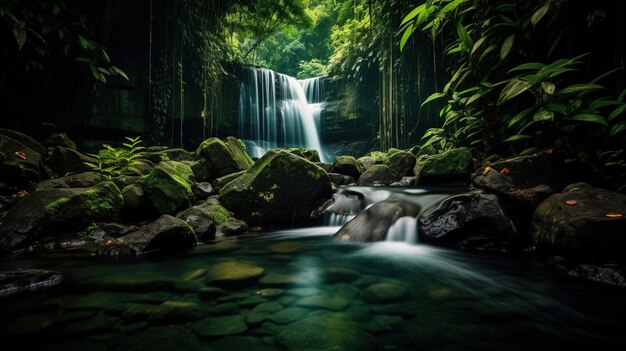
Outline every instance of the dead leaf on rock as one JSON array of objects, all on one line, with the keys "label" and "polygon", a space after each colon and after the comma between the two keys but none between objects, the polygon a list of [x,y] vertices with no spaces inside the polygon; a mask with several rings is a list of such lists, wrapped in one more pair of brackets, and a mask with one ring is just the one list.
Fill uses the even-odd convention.
[{"label": "dead leaf on rock", "polygon": [[15,155],[22,159],[27,159],[27,155],[23,152],[21,151],[17,151],[16,150]]},{"label": "dead leaf on rock", "polygon": [[505,167],[501,169],[500,173],[506,175],[510,173],[510,170],[507,168]]},{"label": "dead leaf on rock", "polygon": [[482,175],[486,175],[491,169],[491,167],[489,166],[487,166],[482,173]]},{"label": "dead leaf on rock", "polygon": [[564,202],[567,203],[565,204],[572,206],[577,204],[579,202],[576,200],[568,200]]},{"label": "dead leaf on rock", "polygon": [[611,218],[618,218],[623,217],[623,214],[619,213],[610,213],[606,214],[606,217]]}]

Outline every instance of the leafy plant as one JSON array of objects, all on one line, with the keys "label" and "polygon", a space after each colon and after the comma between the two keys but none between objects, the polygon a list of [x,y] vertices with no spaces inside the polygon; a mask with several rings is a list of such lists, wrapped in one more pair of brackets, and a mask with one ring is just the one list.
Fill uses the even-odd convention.
[{"label": "leafy plant", "polygon": [[104,178],[109,179],[122,175],[137,174],[142,174],[136,167],[145,163],[138,160],[142,154],[142,150],[146,148],[140,145],[142,141],[139,136],[134,138],[126,137],[127,143],[122,144],[123,148],[117,148],[113,147],[108,144],[103,144],[103,149],[96,154],[88,154],[96,159],[98,163],[83,162],[94,171],[98,173]]}]

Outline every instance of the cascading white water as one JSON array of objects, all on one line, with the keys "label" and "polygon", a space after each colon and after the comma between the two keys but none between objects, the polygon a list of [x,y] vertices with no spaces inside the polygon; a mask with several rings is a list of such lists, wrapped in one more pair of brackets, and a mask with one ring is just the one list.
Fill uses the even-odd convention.
[{"label": "cascading white water", "polygon": [[389,228],[387,232],[386,241],[406,242],[407,243],[414,244],[418,242],[417,227],[417,218],[408,216],[406,217],[402,217],[396,220],[396,222],[391,226]]},{"label": "cascading white water", "polygon": [[246,77],[240,85],[240,95],[238,116],[239,128],[239,135],[245,142],[249,153],[255,157],[260,157],[271,148],[280,147],[303,147],[317,150],[321,160],[325,162],[325,156],[320,143],[318,131],[319,121],[319,116],[323,107],[320,102],[311,104],[307,100],[306,88],[310,93],[312,99],[320,99],[321,81],[313,84],[320,79],[306,80],[300,83],[295,78],[266,69],[256,68],[248,68],[245,73]]}]

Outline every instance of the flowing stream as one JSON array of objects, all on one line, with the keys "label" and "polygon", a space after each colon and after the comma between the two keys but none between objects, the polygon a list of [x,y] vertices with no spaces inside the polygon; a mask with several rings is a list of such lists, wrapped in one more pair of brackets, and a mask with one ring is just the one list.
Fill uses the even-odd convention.
[{"label": "flowing stream", "polygon": [[[331,240],[341,224],[336,217],[326,226],[251,233],[246,236],[198,246],[191,251],[175,255],[149,256],[128,260],[104,260],[93,255],[93,248],[86,247],[35,253],[1,263],[2,269],[39,268],[62,271],[66,278],[62,285],[49,291],[0,300],[0,330],[4,345],[17,345],[26,350],[168,350],[173,349],[214,350],[283,350],[284,334],[308,335],[297,322],[310,320],[323,321],[326,331],[314,336],[318,341],[350,345],[362,339],[363,335],[339,332],[349,326],[373,336],[381,350],[498,350],[623,349],[626,345],[623,334],[626,306],[623,291],[590,285],[562,277],[541,261],[525,256],[508,256],[451,250],[416,244],[415,219],[403,217],[390,228],[387,241],[367,244]],[[376,202],[394,197],[410,199],[425,206],[454,192],[435,189],[405,189],[353,187],[340,189],[337,197],[345,210],[345,220]],[[261,275],[217,290],[208,278],[214,266],[237,263],[264,269]]]}]

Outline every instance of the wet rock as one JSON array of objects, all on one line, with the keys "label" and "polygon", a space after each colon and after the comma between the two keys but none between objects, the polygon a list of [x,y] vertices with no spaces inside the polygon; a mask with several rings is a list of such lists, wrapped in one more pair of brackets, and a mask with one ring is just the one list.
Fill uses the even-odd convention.
[{"label": "wet rock", "polygon": [[40,155],[45,155],[47,151],[46,148],[30,136],[13,130],[8,129],[0,128],[0,135],[14,140],[18,143],[32,150]]},{"label": "wet rock", "polygon": [[207,312],[212,315],[230,315],[239,313],[239,305],[236,303],[231,302],[229,303],[225,303],[216,305],[210,308],[209,308]]},{"label": "wet rock", "polygon": [[10,209],[0,225],[0,251],[21,249],[33,244],[45,236],[60,236],[77,229],[81,229],[89,223],[112,216],[122,208],[123,199],[119,190],[112,182],[102,182],[91,188],[47,189],[33,192]]},{"label": "wet rock", "polygon": [[336,173],[349,176],[354,179],[358,179],[361,174],[361,170],[358,166],[357,161],[354,157],[350,156],[339,156],[334,161],[330,170],[330,173]]},{"label": "wet rock", "polygon": [[320,162],[320,159],[318,151],[314,149],[300,148],[290,148],[286,150],[295,155],[303,158],[311,162]]},{"label": "wet rock", "polygon": [[64,338],[75,337],[99,332],[101,333],[113,330],[121,321],[117,318],[108,316],[103,313],[98,313],[95,317],[91,318],[88,323],[81,321],[71,323],[54,328],[53,333],[56,337]]},{"label": "wet rock", "polygon": [[85,164],[85,162],[98,164],[95,158],[88,156],[73,149],[58,146],[53,148],[45,162],[48,167],[58,176],[63,176],[69,173],[79,173],[91,171],[91,168]]},{"label": "wet rock", "polygon": [[214,240],[216,235],[216,226],[211,215],[198,206],[194,206],[178,214],[176,217],[184,221],[188,224],[193,228],[194,232],[200,241],[205,241]]},{"label": "wet rock", "polygon": [[407,216],[414,217],[418,215],[419,211],[419,207],[415,204],[404,201],[385,200],[370,207],[358,215],[352,220],[342,227],[334,236],[335,239],[342,240],[361,241],[365,242],[382,241],[386,238],[389,229],[399,218]]},{"label": "wet rock", "polygon": [[302,285],[306,285],[310,283],[308,280],[301,276],[294,274],[273,273],[269,273],[259,280],[259,284],[266,286],[281,286]]},{"label": "wet rock", "polygon": [[189,167],[181,163],[173,161],[163,161],[156,166],[146,178],[144,182],[144,190],[148,200],[159,214],[174,214],[183,209],[190,207],[193,202],[194,197],[192,188],[195,182],[193,173]]},{"label": "wet rock", "polygon": [[153,308],[147,319],[150,324],[170,324],[191,322],[201,318],[203,314],[199,309],[198,304],[190,302],[178,301],[164,301],[163,303]]},{"label": "wet rock", "polygon": [[321,293],[321,290],[316,288],[293,288],[295,289],[290,289],[286,292],[291,295],[302,297],[314,295]]},{"label": "wet rock", "polygon": [[326,171],[328,173],[329,173],[332,167],[332,164],[330,164],[322,162],[314,162],[314,164]]},{"label": "wet rock", "polygon": [[446,183],[458,181],[468,181],[470,172],[473,165],[472,160],[472,156],[470,150],[466,148],[460,148],[447,151],[440,154],[429,156],[422,156],[417,159],[414,169],[414,173],[416,177],[416,184],[424,185],[429,184]]},{"label": "wet rock", "polygon": [[74,174],[59,178],[48,180],[43,181],[37,184],[35,190],[40,190],[58,188],[79,188],[90,187],[95,185],[103,181],[103,179],[98,173],[92,172],[83,172],[85,173]]},{"label": "wet rock", "polygon": [[267,153],[250,168],[246,173],[227,184],[220,192],[220,198],[225,207],[231,210],[240,218],[252,225],[266,225],[281,226],[302,223],[308,220],[312,212],[332,196],[331,184],[326,172],[312,163],[282,150],[273,150]]},{"label": "wet rock", "polygon": [[268,317],[269,320],[275,323],[283,325],[289,324],[305,318],[309,311],[304,308],[293,307],[289,307],[271,314]]},{"label": "wet rock", "polygon": [[205,300],[212,300],[218,297],[223,296],[227,293],[227,292],[220,288],[214,287],[202,287],[198,292],[199,297]]},{"label": "wet rock", "polygon": [[77,150],[77,147],[74,141],[71,140],[66,133],[53,133],[45,139],[42,144],[46,147],[52,147],[59,146],[75,150]]},{"label": "wet rock", "polygon": [[336,185],[349,185],[355,183],[355,179],[353,177],[346,175],[335,173],[328,173],[328,175],[332,183]]},{"label": "wet rock", "polygon": [[154,222],[144,226],[136,231],[106,243],[98,250],[98,255],[109,256],[124,256],[145,254],[150,252],[159,251],[171,252],[183,250],[190,248],[196,244],[197,240],[192,228],[186,223],[176,218],[169,215],[163,215]]},{"label": "wet rock", "polygon": [[128,226],[116,223],[100,223],[88,227],[86,233],[90,239],[97,243],[100,243],[106,240],[109,240],[113,238],[118,238],[138,229],[139,228],[133,225]]},{"label": "wet rock", "polygon": [[199,158],[201,159],[190,161],[179,161],[182,163],[190,167],[192,171],[197,182],[207,182],[211,181],[210,175],[207,169],[207,161],[203,158]]},{"label": "wet rock", "polygon": [[215,138],[210,138],[206,140],[200,145],[196,151],[197,156],[206,159],[207,163],[207,170],[212,180],[230,174],[246,170],[252,166],[253,162],[247,154],[244,143],[240,140],[229,136],[225,141]]},{"label": "wet rock", "polygon": [[412,176],[414,167],[416,162],[416,158],[412,153],[405,151],[398,151],[389,156],[385,161],[385,166],[386,164],[396,180],[404,176]]},{"label": "wet rock", "polygon": [[407,187],[414,183],[415,179],[415,177],[404,176],[406,177],[401,177],[401,179],[390,184],[390,186],[395,187]]},{"label": "wet rock", "polygon": [[243,286],[253,284],[264,274],[264,269],[258,266],[232,261],[226,261],[228,262],[219,263],[212,266],[209,270],[207,276],[207,285],[230,286]]},{"label": "wet rock", "polygon": [[148,202],[147,196],[145,194],[144,189],[142,185],[138,183],[134,183],[127,186],[122,189],[122,195],[124,202],[123,212],[129,216],[136,215],[141,215],[150,212],[147,208]]},{"label": "wet rock", "polygon": [[371,320],[364,324],[364,329],[372,332],[376,333],[384,331],[390,331],[394,330],[403,323],[403,318],[399,316],[375,315]]},{"label": "wet rock", "polygon": [[567,275],[574,277],[583,279],[602,284],[624,288],[626,287],[626,270],[622,267],[613,265],[601,266],[590,264],[579,264],[569,271]]},{"label": "wet rock", "polygon": [[280,303],[276,302],[265,302],[267,303],[262,303],[258,305],[253,309],[252,309],[251,313],[263,314],[267,314],[274,313],[283,309],[284,307]]},{"label": "wet rock", "polygon": [[289,253],[293,253],[298,251],[305,247],[305,246],[302,242],[296,241],[288,241],[286,242],[282,242],[270,245],[269,250],[274,253],[284,254]]},{"label": "wet rock", "polygon": [[208,344],[211,350],[245,351],[275,351],[276,349],[267,345],[265,345],[262,339],[257,337],[241,336],[228,336],[215,341]]},{"label": "wet rock", "polygon": [[396,178],[389,167],[386,165],[381,164],[379,165],[373,165],[365,172],[359,177],[357,184],[360,185],[371,185],[375,186],[388,185],[392,183]]},{"label": "wet rock", "polygon": [[263,297],[259,294],[261,296],[251,296],[246,298],[238,303],[238,305],[245,308],[248,307],[254,307],[262,303],[264,303],[268,301],[268,300]]},{"label": "wet rock", "polygon": [[350,303],[347,299],[338,296],[322,295],[313,295],[311,296],[305,297],[297,301],[295,305],[299,306],[311,308],[319,308],[326,309],[334,311],[340,311],[345,309]]},{"label": "wet rock", "polygon": [[1,133],[0,134],[0,179],[8,184],[23,185],[27,185],[31,183],[36,183],[45,177],[43,174],[44,166],[42,158],[45,153],[45,148],[43,153],[37,152],[19,141]]},{"label": "wet rock", "polygon": [[497,196],[479,191],[472,192],[448,198],[426,210],[418,219],[418,234],[421,242],[470,248],[495,249],[510,249],[519,238],[515,226],[502,207]]},{"label": "wet rock", "polygon": [[61,283],[63,279],[63,275],[59,272],[36,269],[17,269],[19,270],[5,271],[0,271],[0,297],[5,297],[28,292],[32,292],[47,289],[55,286]]},{"label": "wet rock", "polygon": [[564,254],[570,257],[587,257],[609,259],[614,258],[623,260],[626,240],[626,195],[613,192],[583,184],[568,188],[566,192],[552,195],[537,208],[533,216],[530,232],[534,242],[538,248],[547,251]]},{"label": "wet rock", "polygon": [[138,334],[127,337],[119,349],[130,351],[142,351],[147,350],[156,351],[179,350],[200,351],[205,349],[200,343],[196,335],[192,332],[182,326],[163,326],[165,327],[151,328]]},{"label": "wet rock", "polygon": [[358,272],[354,270],[345,268],[337,267],[330,267],[323,270],[322,275],[325,282],[329,284],[333,284],[343,282],[351,282],[359,278],[360,276]]},{"label": "wet rock", "polygon": [[363,299],[368,302],[375,303],[387,303],[396,301],[401,300],[405,298],[407,293],[407,287],[402,285],[391,283],[380,283],[378,284],[374,284],[365,289],[363,295]]},{"label": "wet rock", "polygon": [[237,315],[232,316],[216,317],[212,317],[201,320],[193,324],[191,328],[193,332],[202,337],[214,337],[241,334],[248,330],[248,328],[241,316]]},{"label": "wet rock", "polygon": [[342,319],[336,319],[320,317],[310,317],[303,320],[295,322],[280,330],[276,336],[276,343],[290,350],[351,350],[355,351],[366,350],[377,350],[377,343],[375,338],[354,325],[349,321]]},{"label": "wet rock", "polygon": [[[215,237],[237,235],[245,232],[249,229],[247,223],[238,219],[233,217],[233,213],[229,211],[217,202],[208,200],[200,205],[195,206],[179,214],[178,217],[184,220],[183,216],[196,224],[195,225],[208,224],[209,220],[216,226],[212,236],[209,228],[209,232],[206,232],[204,236],[204,240],[213,240]],[[200,228],[202,232],[205,228]],[[191,222],[190,225],[194,226]]]},{"label": "wet rock", "polygon": [[202,183],[197,183],[193,185],[192,190],[193,193],[195,198],[204,200],[215,193],[213,188],[211,184],[207,182],[200,182]]},{"label": "wet rock", "polygon": [[265,288],[267,289],[262,289],[258,291],[257,290],[257,294],[263,297],[272,298],[280,296],[284,294],[286,290],[275,288]]},{"label": "wet rock", "polygon": [[358,159],[357,160],[357,165],[361,170],[362,168],[363,172],[368,171],[373,165],[383,163],[381,162],[377,162],[373,157],[369,156],[364,156]]}]

